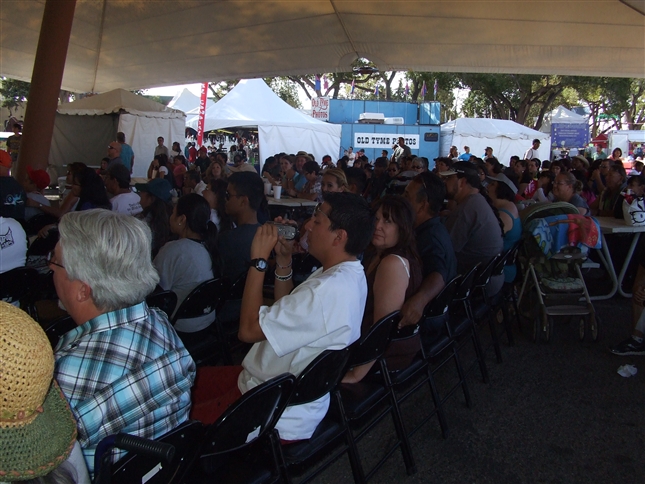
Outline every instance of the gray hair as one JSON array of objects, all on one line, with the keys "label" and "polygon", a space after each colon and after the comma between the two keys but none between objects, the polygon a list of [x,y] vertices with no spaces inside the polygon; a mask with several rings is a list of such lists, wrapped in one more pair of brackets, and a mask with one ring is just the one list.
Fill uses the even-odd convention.
[{"label": "gray hair", "polygon": [[148,294],[152,292],[159,281],[159,276],[151,262],[151,231],[145,223],[131,216],[117,213],[102,209],[95,209],[79,212],[71,212],[62,217],[59,224],[60,240],[63,263],[70,279],[82,281],[91,287],[93,302],[99,310],[108,312],[128,307],[141,302]]}]

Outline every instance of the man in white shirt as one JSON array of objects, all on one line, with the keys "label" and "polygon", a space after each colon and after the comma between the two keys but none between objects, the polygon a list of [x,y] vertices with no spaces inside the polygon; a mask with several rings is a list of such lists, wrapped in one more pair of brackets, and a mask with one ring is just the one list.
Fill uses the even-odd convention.
[{"label": "man in white shirt", "polygon": [[114,194],[114,197],[110,200],[112,204],[112,211],[128,215],[139,215],[143,210],[140,203],[140,196],[130,190],[130,176],[129,169],[122,164],[118,164],[109,168],[107,174],[105,181],[106,188],[109,193]]},{"label": "man in white shirt", "polygon": [[184,174],[184,185],[182,189],[184,194],[195,193],[199,195],[203,195],[204,190],[208,188],[207,184],[202,180],[199,172],[195,170],[191,170]]},{"label": "man in white shirt", "polygon": [[[357,255],[364,251],[371,239],[374,222],[367,203],[362,197],[349,193],[328,193],[305,226],[308,233],[309,252],[323,265],[300,285],[293,289],[291,263],[292,243],[278,237],[276,225],[268,224],[259,227],[251,247],[251,267],[248,271],[240,318],[239,339],[245,342],[255,343],[240,367],[204,367],[199,370],[193,393],[193,410],[190,416],[207,424],[214,421],[243,393],[268,380],[285,372],[298,375],[319,355],[327,349],[338,350],[346,347],[358,339],[367,293],[366,279]],[[329,394],[315,401],[287,408],[277,424],[281,439],[290,441],[309,439],[329,408]],[[263,284],[268,258],[272,250],[276,250],[275,303],[271,306],[263,306]]]},{"label": "man in white shirt", "polygon": [[534,139],[532,143],[532,147],[525,152],[523,159],[526,160],[531,160],[535,158],[540,159],[539,152],[539,148],[541,143],[539,139]]}]

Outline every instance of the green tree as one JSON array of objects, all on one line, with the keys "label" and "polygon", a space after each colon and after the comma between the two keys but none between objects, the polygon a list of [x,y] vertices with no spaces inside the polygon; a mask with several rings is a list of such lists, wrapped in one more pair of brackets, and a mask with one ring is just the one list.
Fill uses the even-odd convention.
[{"label": "green tree", "polygon": [[472,74],[468,73],[458,75],[461,87],[470,89],[470,96],[474,98],[467,103],[468,109],[474,110],[473,114],[481,115],[477,110],[482,108],[491,116],[498,119],[509,119],[524,125],[539,129],[543,122],[545,114],[553,108],[556,100],[567,86],[568,78],[557,76],[551,76],[508,74]]},{"label": "green tree", "polygon": [[274,78],[265,78],[264,80],[281,99],[296,109],[300,109],[302,106],[298,94],[297,86],[286,78],[282,77],[276,77]]},{"label": "green tree", "polygon": [[0,79],[0,95],[2,98],[2,106],[8,108],[10,115],[13,115],[13,110],[22,105],[23,102],[27,101],[30,88],[30,83],[13,79],[3,78]]}]

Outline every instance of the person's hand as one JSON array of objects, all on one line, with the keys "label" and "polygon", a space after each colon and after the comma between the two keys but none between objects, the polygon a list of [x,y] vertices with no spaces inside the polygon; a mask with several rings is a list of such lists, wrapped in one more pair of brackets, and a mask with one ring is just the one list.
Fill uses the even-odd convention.
[{"label": "person's hand", "polygon": [[[294,244],[295,240],[287,240],[282,237],[278,237],[278,241],[275,246],[276,258],[276,262],[282,267],[289,265],[294,249]],[[291,225],[297,228],[297,222],[289,219],[284,219],[281,217],[276,217],[273,222],[286,225]]]},{"label": "person's hand", "polygon": [[38,232],[38,238],[47,238],[49,234],[49,233],[55,226],[54,224],[50,224],[45,226]]},{"label": "person's hand", "polygon": [[272,224],[264,224],[258,228],[252,242],[250,253],[251,260],[259,258],[268,259],[272,250],[275,248],[278,241],[278,231],[276,226]]},{"label": "person's hand", "polygon": [[401,309],[401,318],[398,325],[399,328],[410,325],[414,325],[418,323],[422,318],[425,307],[424,303],[413,296],[405,302]]}]

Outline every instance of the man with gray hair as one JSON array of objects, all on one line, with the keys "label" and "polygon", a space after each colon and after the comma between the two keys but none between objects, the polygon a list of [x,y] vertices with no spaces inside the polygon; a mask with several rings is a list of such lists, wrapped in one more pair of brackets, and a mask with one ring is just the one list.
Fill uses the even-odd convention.
[{"label": "man with gray hair", "polygon": [[191,405],[190,390],[195,378],[195,364],[170,324],[165,313],[147,306],[144,299],[157,285],[159,277],[151,262],[151,231],[145,223],[133,217],[100,209],[67,213],[59,222],[60,239],[48,263],[52,271],[57,294],[77,326],[61,337],[55,349],[55,376],[77,420],[79,441],[91,474],[96,446],[103,437],[120,432],[151,439],[158,438],[187,420]]}]

